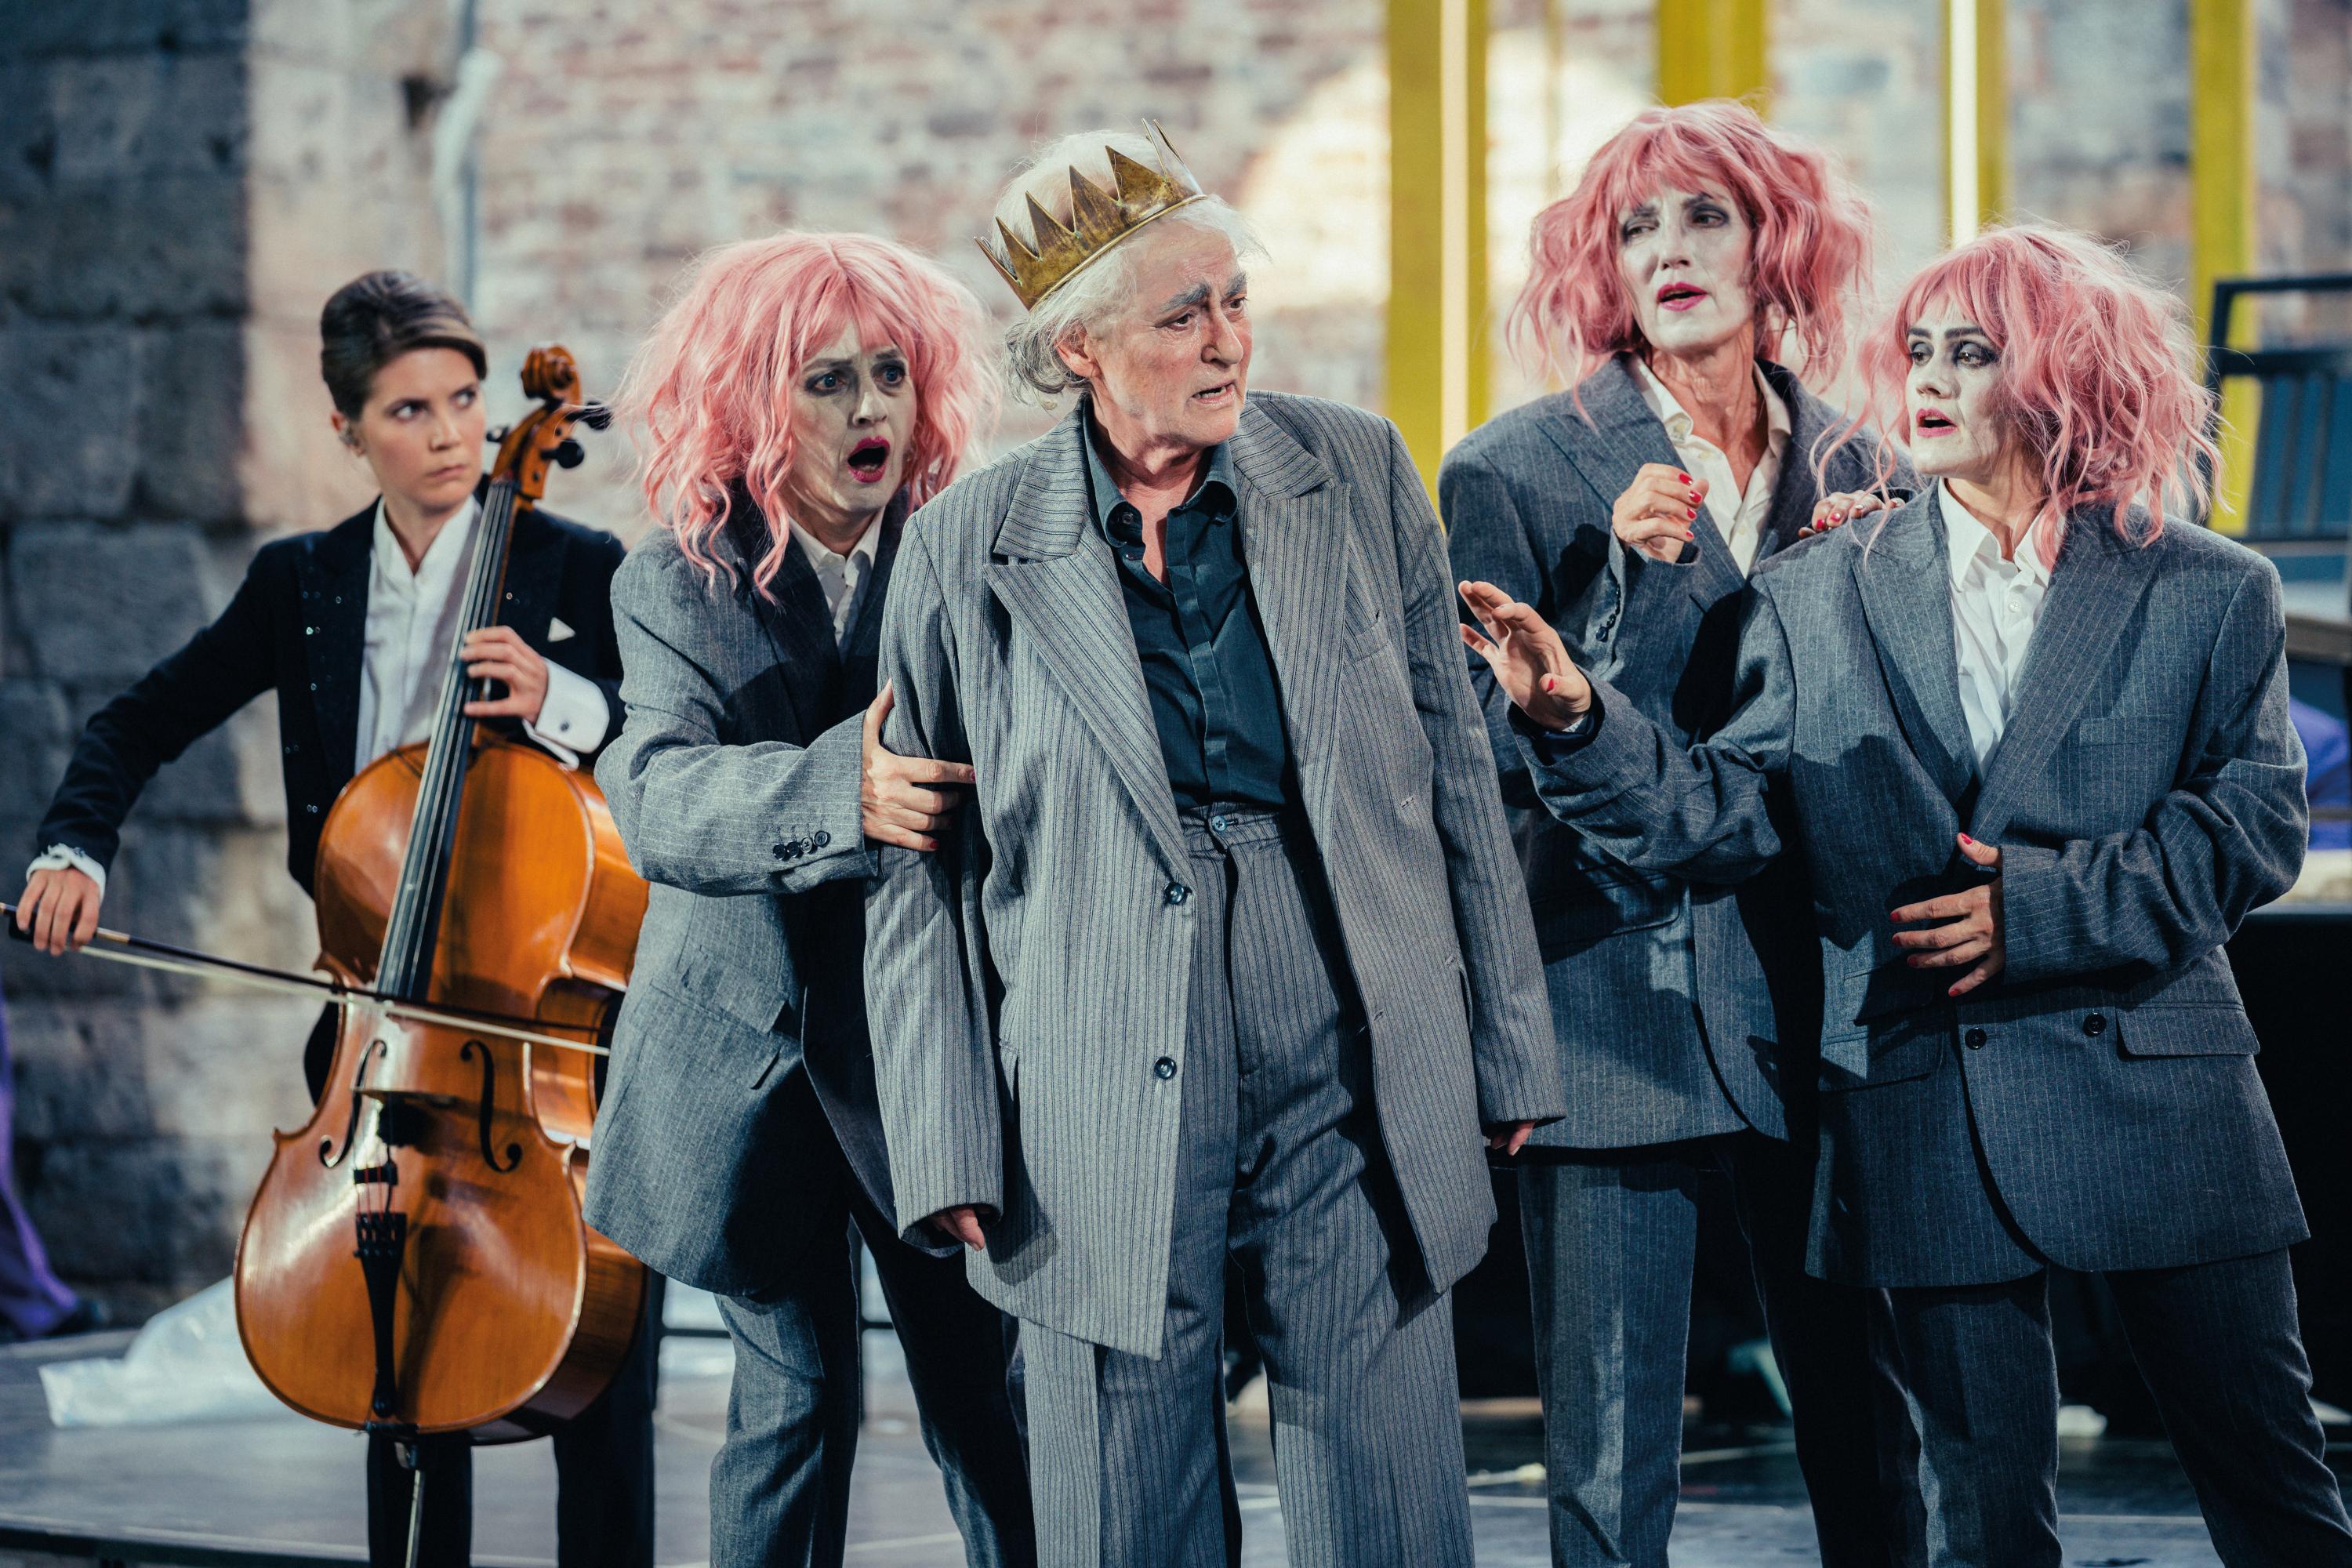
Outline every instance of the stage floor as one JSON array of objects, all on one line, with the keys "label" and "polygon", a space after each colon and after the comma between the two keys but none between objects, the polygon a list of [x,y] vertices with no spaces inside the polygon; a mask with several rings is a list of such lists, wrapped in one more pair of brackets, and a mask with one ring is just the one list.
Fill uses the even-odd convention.
[{"label": "stage floor", "polygon": [[[362,1560],[361,1438],[290,1417],[171,1427],[55,1429],[48,1421],[35,1368],[42,1361],[118,1350],[126,1333],[55,1345],[0,1349],[0,1562],[41,1563],[34,1534],[120,1545],[79,1553],[146,1561],[341,1563]],[[1786,1433],[1692,1431],[1674,1554],[1678,1568],[1741,1568],[1815,1562],[1809,1511]],[[2163,1444],[2098,1439],[2066,1444],[2061,1500],[2068,1563],[2160,1568],[2218,1564],[2186,1482]],[[848,1560],[861,1568],[951,1568],[963,1561],[934,1470],[914,1428],[912,1402],[887,1336],[875,1337]],[[660,1563],[701,1564],[707,1556],[705,1478],[725,1419],[725,1343],[673,1338],[666,1347],[658,1464]],[[1548,1561],[1540,1477],[1540,1422],[1523,1403],[1503,1402],[1465,1411],[1481,1568],[1541,1568]],[[483,1449],[477,1460],[476,1563],[490,1565],[552,1564],[554,1468],[546,1444]],[[1243,1410],[1234,1422],[1234,1445],[1242,1485],[1246,1564],[1272,1568],[1286,1562],[1264,1418]]]}]

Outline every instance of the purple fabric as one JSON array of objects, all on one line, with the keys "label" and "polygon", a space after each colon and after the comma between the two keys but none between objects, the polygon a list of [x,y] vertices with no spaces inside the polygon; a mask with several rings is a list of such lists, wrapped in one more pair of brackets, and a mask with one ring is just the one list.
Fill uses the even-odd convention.
[{"label": "purple fabric", "polygon": [[78,1305],[75,1294],[57,1278],[16,1187],[13,1162],[14,1072],[8,1045],[5,1005],[0,1003],[0,1325],[25,1338],[39,1337],[53,1329]]},{"label": "purple fabric", "polygon": [[[2292,718],[2308,756],[2307,795],[2313,808],[2330,807],[2339,810],[2352,805],[2352,749],[2345,721],[2299,700],[2291,701]],[[2321,820],[2315,816],[2310,833],[2310,848],[2338,849],[2352,847],[2352,824],[2340,819]]]}]

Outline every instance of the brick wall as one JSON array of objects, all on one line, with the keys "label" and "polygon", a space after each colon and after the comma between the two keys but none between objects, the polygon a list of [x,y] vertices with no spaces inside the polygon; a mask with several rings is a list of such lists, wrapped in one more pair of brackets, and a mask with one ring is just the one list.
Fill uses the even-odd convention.
[{"label": "brick wall", "polygon": [[[0,441],[0,878],[13,900],[37,824],[85,717],[221,608],[264,536],[334,521],[369,494],[329,434],[316,372],[316,311],[331,289],[368,265],[441,266],[424,188],[435,80],[447,73],[441,11],[383,0],[10,0],[0,7],[0,383],[10,390]],[[17,1175],[59,1270],[135,1310],[224,1275],[274,1126],[298,1125],[304,1109],[298,1058],[311,1010],[81,959],[51,961],[13,944],[1,948],[17,1071]],[[107,925],[299,968],[316,952],[308,902],[286,875],[273,700],[266,698],[166,770],[140,802],[109,883]]]}]

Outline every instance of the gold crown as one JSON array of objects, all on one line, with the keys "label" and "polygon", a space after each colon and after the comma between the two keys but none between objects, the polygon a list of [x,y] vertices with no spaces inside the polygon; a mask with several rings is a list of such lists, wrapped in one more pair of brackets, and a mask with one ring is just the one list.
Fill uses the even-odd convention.
[{"label": "gold crown", "polygon": [[1068,170],[1072,197],[1072,222],[1066,228],[1031,197],[1027,201],[1034,243],[1025,247],[1000,218],[996,226],[1004,246],[1001,254],[982,238],[974,241],[1028,310],[1122,239],[1158,218],[1205,196],[1200,185],[1155,121],[1142,121],[1160,168],[1151,169],[1107,146],[1116,193],[1106,192],[1072,166]]}]

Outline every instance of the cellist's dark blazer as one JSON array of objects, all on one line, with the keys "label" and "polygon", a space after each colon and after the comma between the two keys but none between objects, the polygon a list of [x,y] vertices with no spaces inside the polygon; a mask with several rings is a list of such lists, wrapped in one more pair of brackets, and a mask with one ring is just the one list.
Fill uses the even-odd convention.
[{"label": "cellist's dark blazer", "polygon": [[[61,842],[110,867],[124,820],[154,773],[265,690],[277,693],[289,832],[288,869],[310,892],[320,832],[329,808],[353,774],[375,501],[333,528],[272,542],[258,552],[223,614],[92,716],[37,835],[36,854]],[[621,730],[620,674],[608,590],[625,551],[614,536],[536,510],[519,518],[510,546],[500,623],[511,626],[542,657],[595,682],[605,695],[608,741]],[[551,642],[551,625],[560,619],[574,635]]]}]

